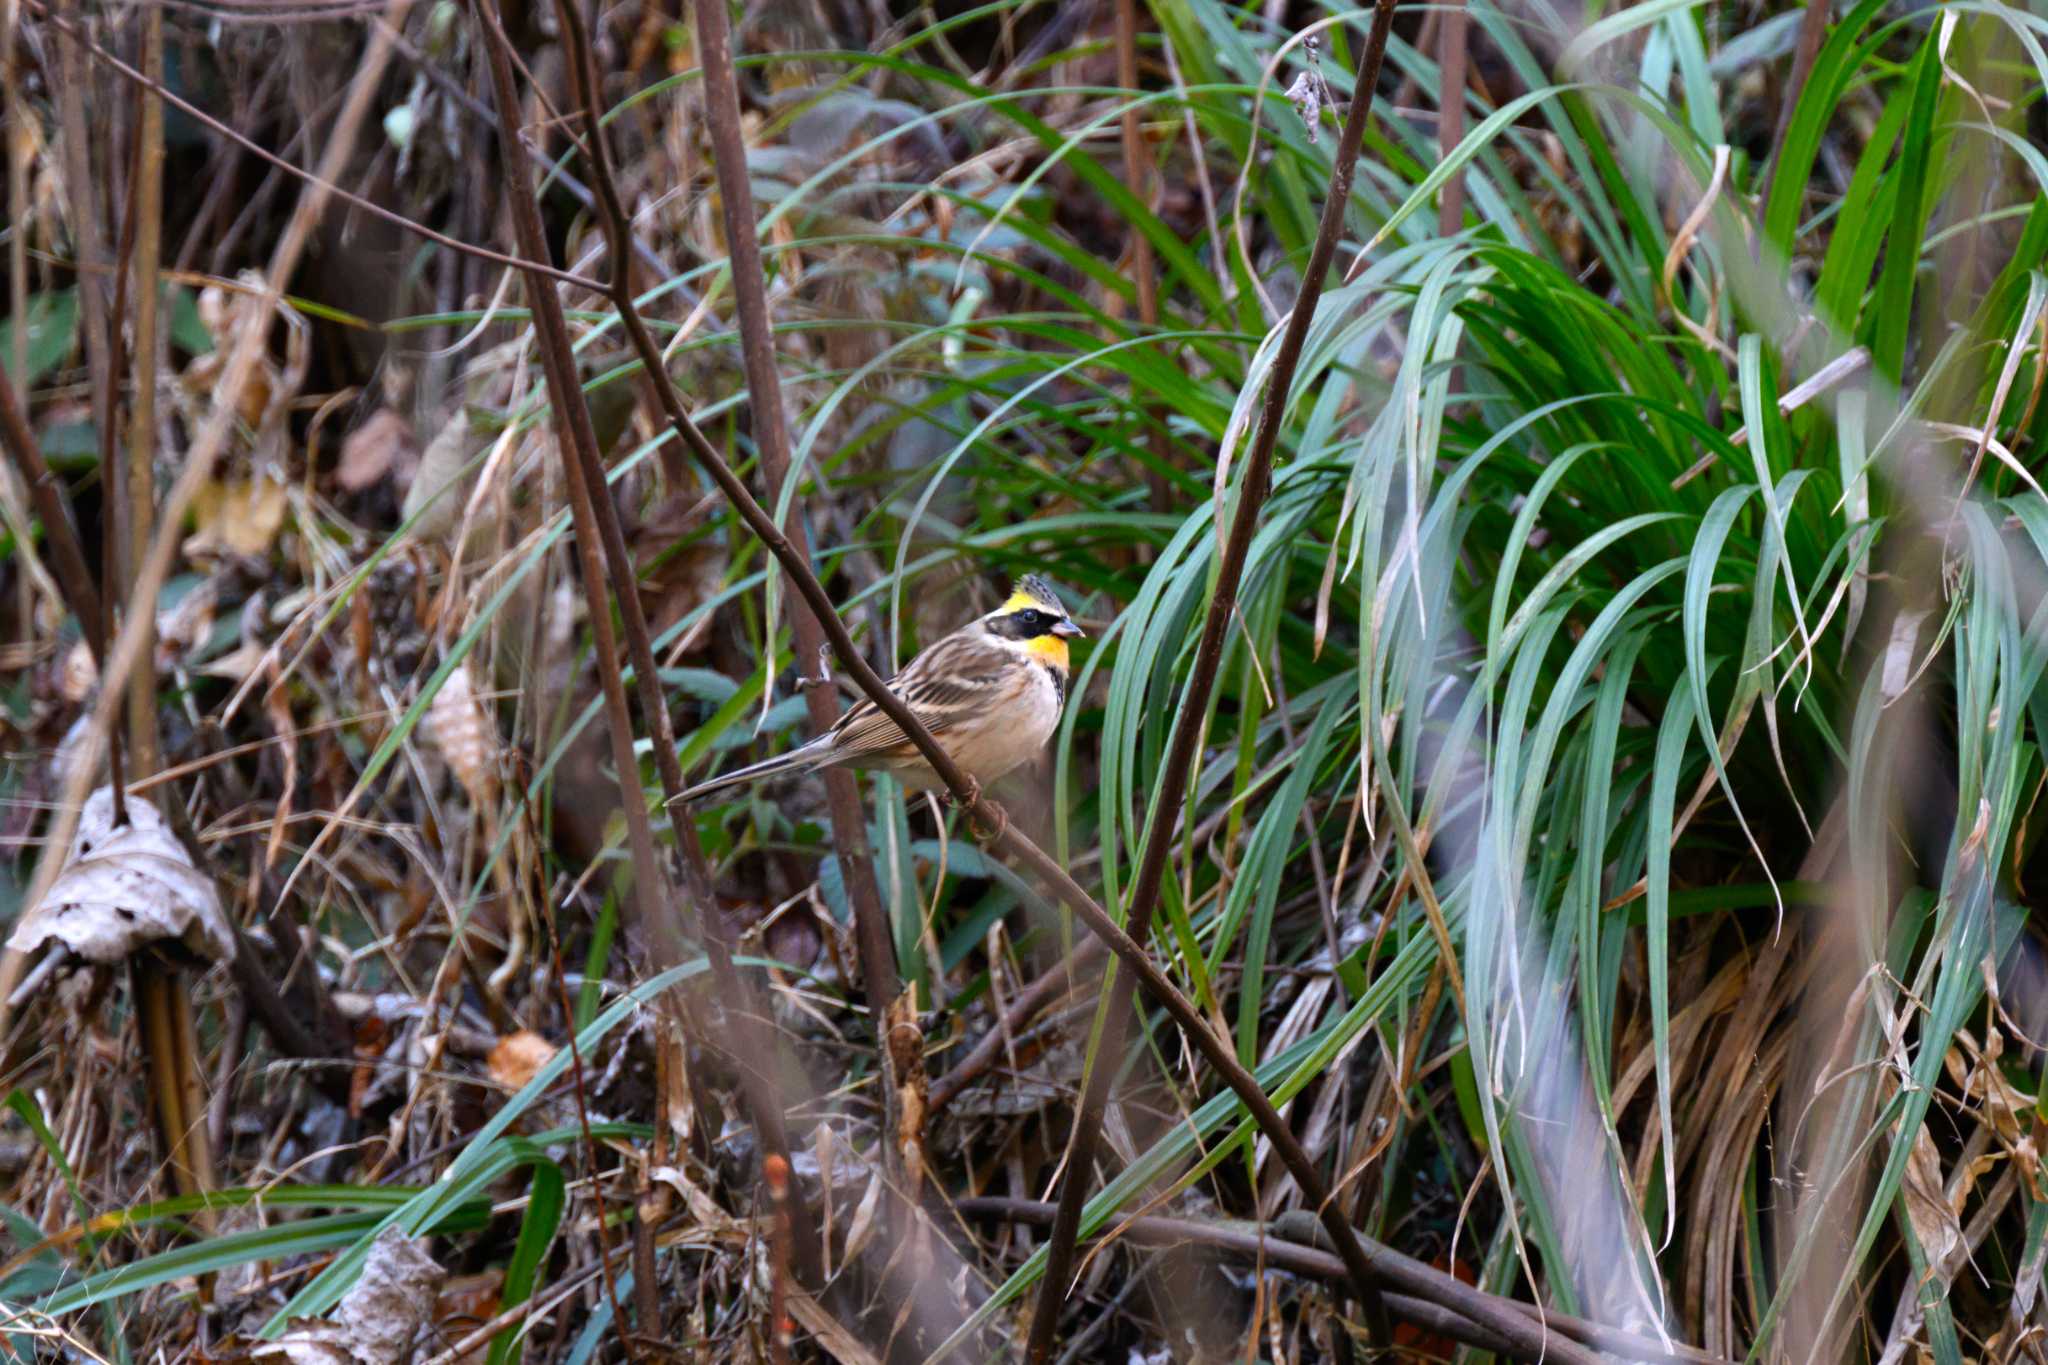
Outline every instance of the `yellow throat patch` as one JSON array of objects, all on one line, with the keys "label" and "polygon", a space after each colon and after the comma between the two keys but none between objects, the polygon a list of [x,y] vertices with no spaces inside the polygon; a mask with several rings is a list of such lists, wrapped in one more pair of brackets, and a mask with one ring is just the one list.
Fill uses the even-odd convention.
[{"label": "yellow throat patch", "polygon": [[1067,641],[1064,637],[1049,634],[1037,636],[1023,642],[1025,652],[1039,662],[1052,665],[1063,671],[1069,669],[1069,653]]}]

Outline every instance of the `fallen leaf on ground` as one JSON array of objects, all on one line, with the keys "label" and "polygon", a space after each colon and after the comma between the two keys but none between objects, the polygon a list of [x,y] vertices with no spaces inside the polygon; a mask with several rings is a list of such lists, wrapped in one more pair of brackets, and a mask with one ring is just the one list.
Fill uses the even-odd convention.
[{"label": "fallen leaf on ground", "polygon": [[510,1090],[517,1090],[531,1081],[536,1073],[554,1056],[557,1049],[540,1035],[528,1030],[520,1030],[504,1037],[493,1047],[486,1060],[487,1069],[493,1080]]},{"label": "fallen leaf on ground", "polygon": [[408,485],[419,464],[420,452],[410,424],[390,408],[380,408],[359,427],[349,433],[343,442],[335,476],[337,486],[348,492],[362,492],[391,475],[402,485]]},{"label": "fallen leaf on ground", "polygon": [[385,1229],[373,1245],[359,1276],[327,1320],[295,1320],[286,1334],[273,1345],[256,1349],[255,1357],[287,1360],[292,1365],[401,1365],[421,1357],[414,1344],[431,1319],[447,1272],[425,1252],[426,1239],[409,1239],[395,1227]]},{"label": "fallen leaf on ground", "polygon": [[413,1358],[414,1339],[430,1319],[446,1272],[426,1253],[426,1239],[408,1239],[397,1228],[387,1228],[373,1245],[359,1277],[334,1311],[332,1322],[347,1332],[350,1349],[362,1365],[395,1365]]},{"label": "fallen leaf on ground", "polygon": [[186,540],[182,551],[190,558],[218,557],[224,553],[253,558],[267,551],[281,529],[287,506],[287,491],[281,481],[260,475],[252,480],[208,483],[202,487],[192,503],[197,532]]},{"label": "fallen leaf on ground", "polygon": [[128,824],[115,827],[112,787],[101,787],[87,799],[69,858],[36,912],[24,918],[7,942],[11,949],[30,954],[55,939],[76,956],[102,965],[122,961],[141,946],[164,940],[178,940],[195,954],[219,960],[232,956],[233,942],[212,880],[198,871],[158,810],[144,798],[132,797],[126,801]]},{"label": "fallen leaf on ground", "polygon": [[430,706],[427,721],[430,734],[473,804],[480,807],[495,803],[498,787],[498,754],[500,746],[495,719],[475,692],[467,662],[458,665],[443,683]]}]

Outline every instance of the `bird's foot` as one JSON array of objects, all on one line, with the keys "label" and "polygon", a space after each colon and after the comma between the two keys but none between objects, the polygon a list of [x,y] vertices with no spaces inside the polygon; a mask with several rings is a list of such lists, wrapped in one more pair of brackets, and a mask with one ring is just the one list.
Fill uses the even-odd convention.
[{"label": "bird's foot", "polygon": [[1003,807],[991,801],[983,804],[980,784],[970,779],[971,786],[968,800],[960,803],[967,813],[969,825],[978,842],[987,845],[999,844],[1007,832],[1008,816]]}]

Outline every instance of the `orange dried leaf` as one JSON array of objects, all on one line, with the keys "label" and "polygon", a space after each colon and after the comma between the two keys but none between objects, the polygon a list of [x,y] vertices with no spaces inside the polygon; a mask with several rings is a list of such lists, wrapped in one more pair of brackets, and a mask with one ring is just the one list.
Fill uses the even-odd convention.
[{"label": "orange dried leaf", "polygon": [[531,1081],[536,1073],[555,1055],[556,1047],[538,1034],[528,1030],[521,1030],[502,1037],[486,1057],[486,1067],[492,1079],[508,1090],[517,1090]]}]

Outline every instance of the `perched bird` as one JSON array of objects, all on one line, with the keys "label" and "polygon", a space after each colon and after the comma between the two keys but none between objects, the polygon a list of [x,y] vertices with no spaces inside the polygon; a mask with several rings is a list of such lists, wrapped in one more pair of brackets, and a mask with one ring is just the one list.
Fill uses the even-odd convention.
[{"label": "perched bird", "polygon": [[[1068,639],[1082,636],[1049,583],[1039,575],[1025,575],[999,608],[932,644],[887,682],[955,761],[979,784],[991,783],[1033,757],[1049,741],[1065,703],[1069,674]],[[827,733],[791,751],[698,784],[677,798],[686,803],[730,787],[786,772],[809,772],[833,766],[887,770],[912,791],[941,787],[932,768],[895,722],[866,698],[847,711]]]}]

